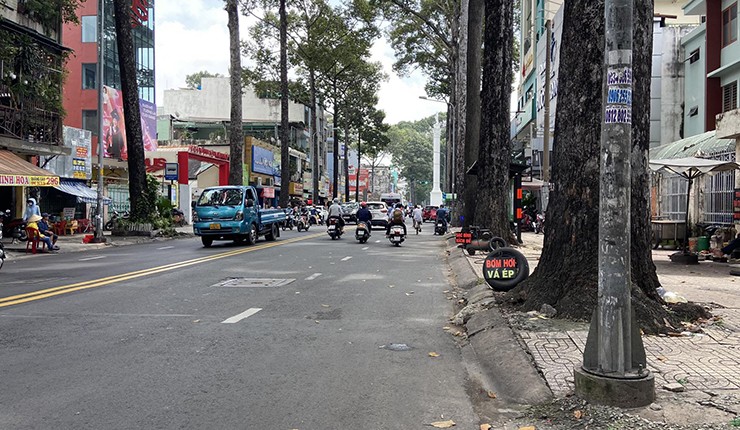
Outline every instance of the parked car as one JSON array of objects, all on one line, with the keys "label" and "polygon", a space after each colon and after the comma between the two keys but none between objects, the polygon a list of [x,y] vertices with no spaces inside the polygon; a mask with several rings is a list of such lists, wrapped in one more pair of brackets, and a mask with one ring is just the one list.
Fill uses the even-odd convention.
[{"label": "parked car", "polygon": [[381,201],[367,201],[367,207],[370,211],[372,215],[372,225],[375,226],[379,225],[385,228],[388,224],[388,209],[385,203]]},{"label": "parked car", "polygon": [[342,218],[344,219],[345,223],[357,223],[356,215],[358,208],[359,210],[359,205],[355,202],[346,203],[341,205],[343,212]]},{"label": "parked car", "polygon": [[425,206],[423,210],[422,211],[422,217],[424,222],[429,221],[434,221],[436,218],[436,212],[438,208],[438,206]]}]

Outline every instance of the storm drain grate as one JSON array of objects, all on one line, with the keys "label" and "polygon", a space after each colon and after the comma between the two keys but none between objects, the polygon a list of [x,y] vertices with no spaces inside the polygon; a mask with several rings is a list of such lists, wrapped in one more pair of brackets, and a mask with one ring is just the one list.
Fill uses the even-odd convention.
[{"label": "storm drain grate", "polygon": [[241,288],[268,288],[285,286],[296,280],[294,279],[272,279],[250,278],[229,278],[212,286],[214,287]]}]

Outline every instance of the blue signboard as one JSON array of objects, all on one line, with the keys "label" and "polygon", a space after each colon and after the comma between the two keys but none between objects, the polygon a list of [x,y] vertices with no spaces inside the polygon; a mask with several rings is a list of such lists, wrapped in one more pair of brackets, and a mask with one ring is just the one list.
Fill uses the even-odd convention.
[{"label": "blue signboard", "polygon": [[258,173],[269,175],[280,175],[278,165],[274,159],[274,154],[272,151],[256,146],[252,146],[252,171]]}]

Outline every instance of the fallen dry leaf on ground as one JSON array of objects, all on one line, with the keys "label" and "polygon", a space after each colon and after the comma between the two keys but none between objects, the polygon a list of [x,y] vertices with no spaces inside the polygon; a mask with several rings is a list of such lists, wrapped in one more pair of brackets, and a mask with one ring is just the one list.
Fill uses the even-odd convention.
[{"label": "fallen dry leaf on ground", "polygon": [[442,421],[434,422],[430,424],[432,427],[439,428],[450,428],[455,426],[456,425],[452,420],[448,420],[446,421]]},{"label": "fallen dry leaf on ground", "polygon": [[491,428],[492,428],[490,424],[481,424],[480,426],[480,430],[491,430]]},{"label": "fallen dry leaf on ground", "polygon": [[575,410],[573,414],[575,418],[580,420],[583,416],[583,411],[579,410]]},{"label": "fallen dry leaf on ground", "polygon": [[430,352],[428,353],[429,357],[439,357],[439,354],[435,352]]},{"label": "fallen dry leaf on ground", "polygon": [[488,391],[487,394],[488,397],[492,399],[495,399],[497,397],[495,393],[492,391]]},{"label": "fallen dry leaf on ground", "polygon": [[523,427],[520,427],[519,430],[536,430],[536,427],[534,426],[527,426]]}]

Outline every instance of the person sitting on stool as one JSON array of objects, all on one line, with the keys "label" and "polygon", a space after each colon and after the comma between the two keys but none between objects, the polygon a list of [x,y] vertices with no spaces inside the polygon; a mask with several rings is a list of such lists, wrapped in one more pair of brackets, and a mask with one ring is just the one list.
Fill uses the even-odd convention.
[{"label": "person sitting on stool", "polygon": [[58,235],[53,232],[50,228],[49,223],[49,213],[43,213],[42,218],[37,224],[39,230],[42,235],[46,235],[50,237],[53,245],[50,249],[60,249],[55,246],[58,239]]}]

